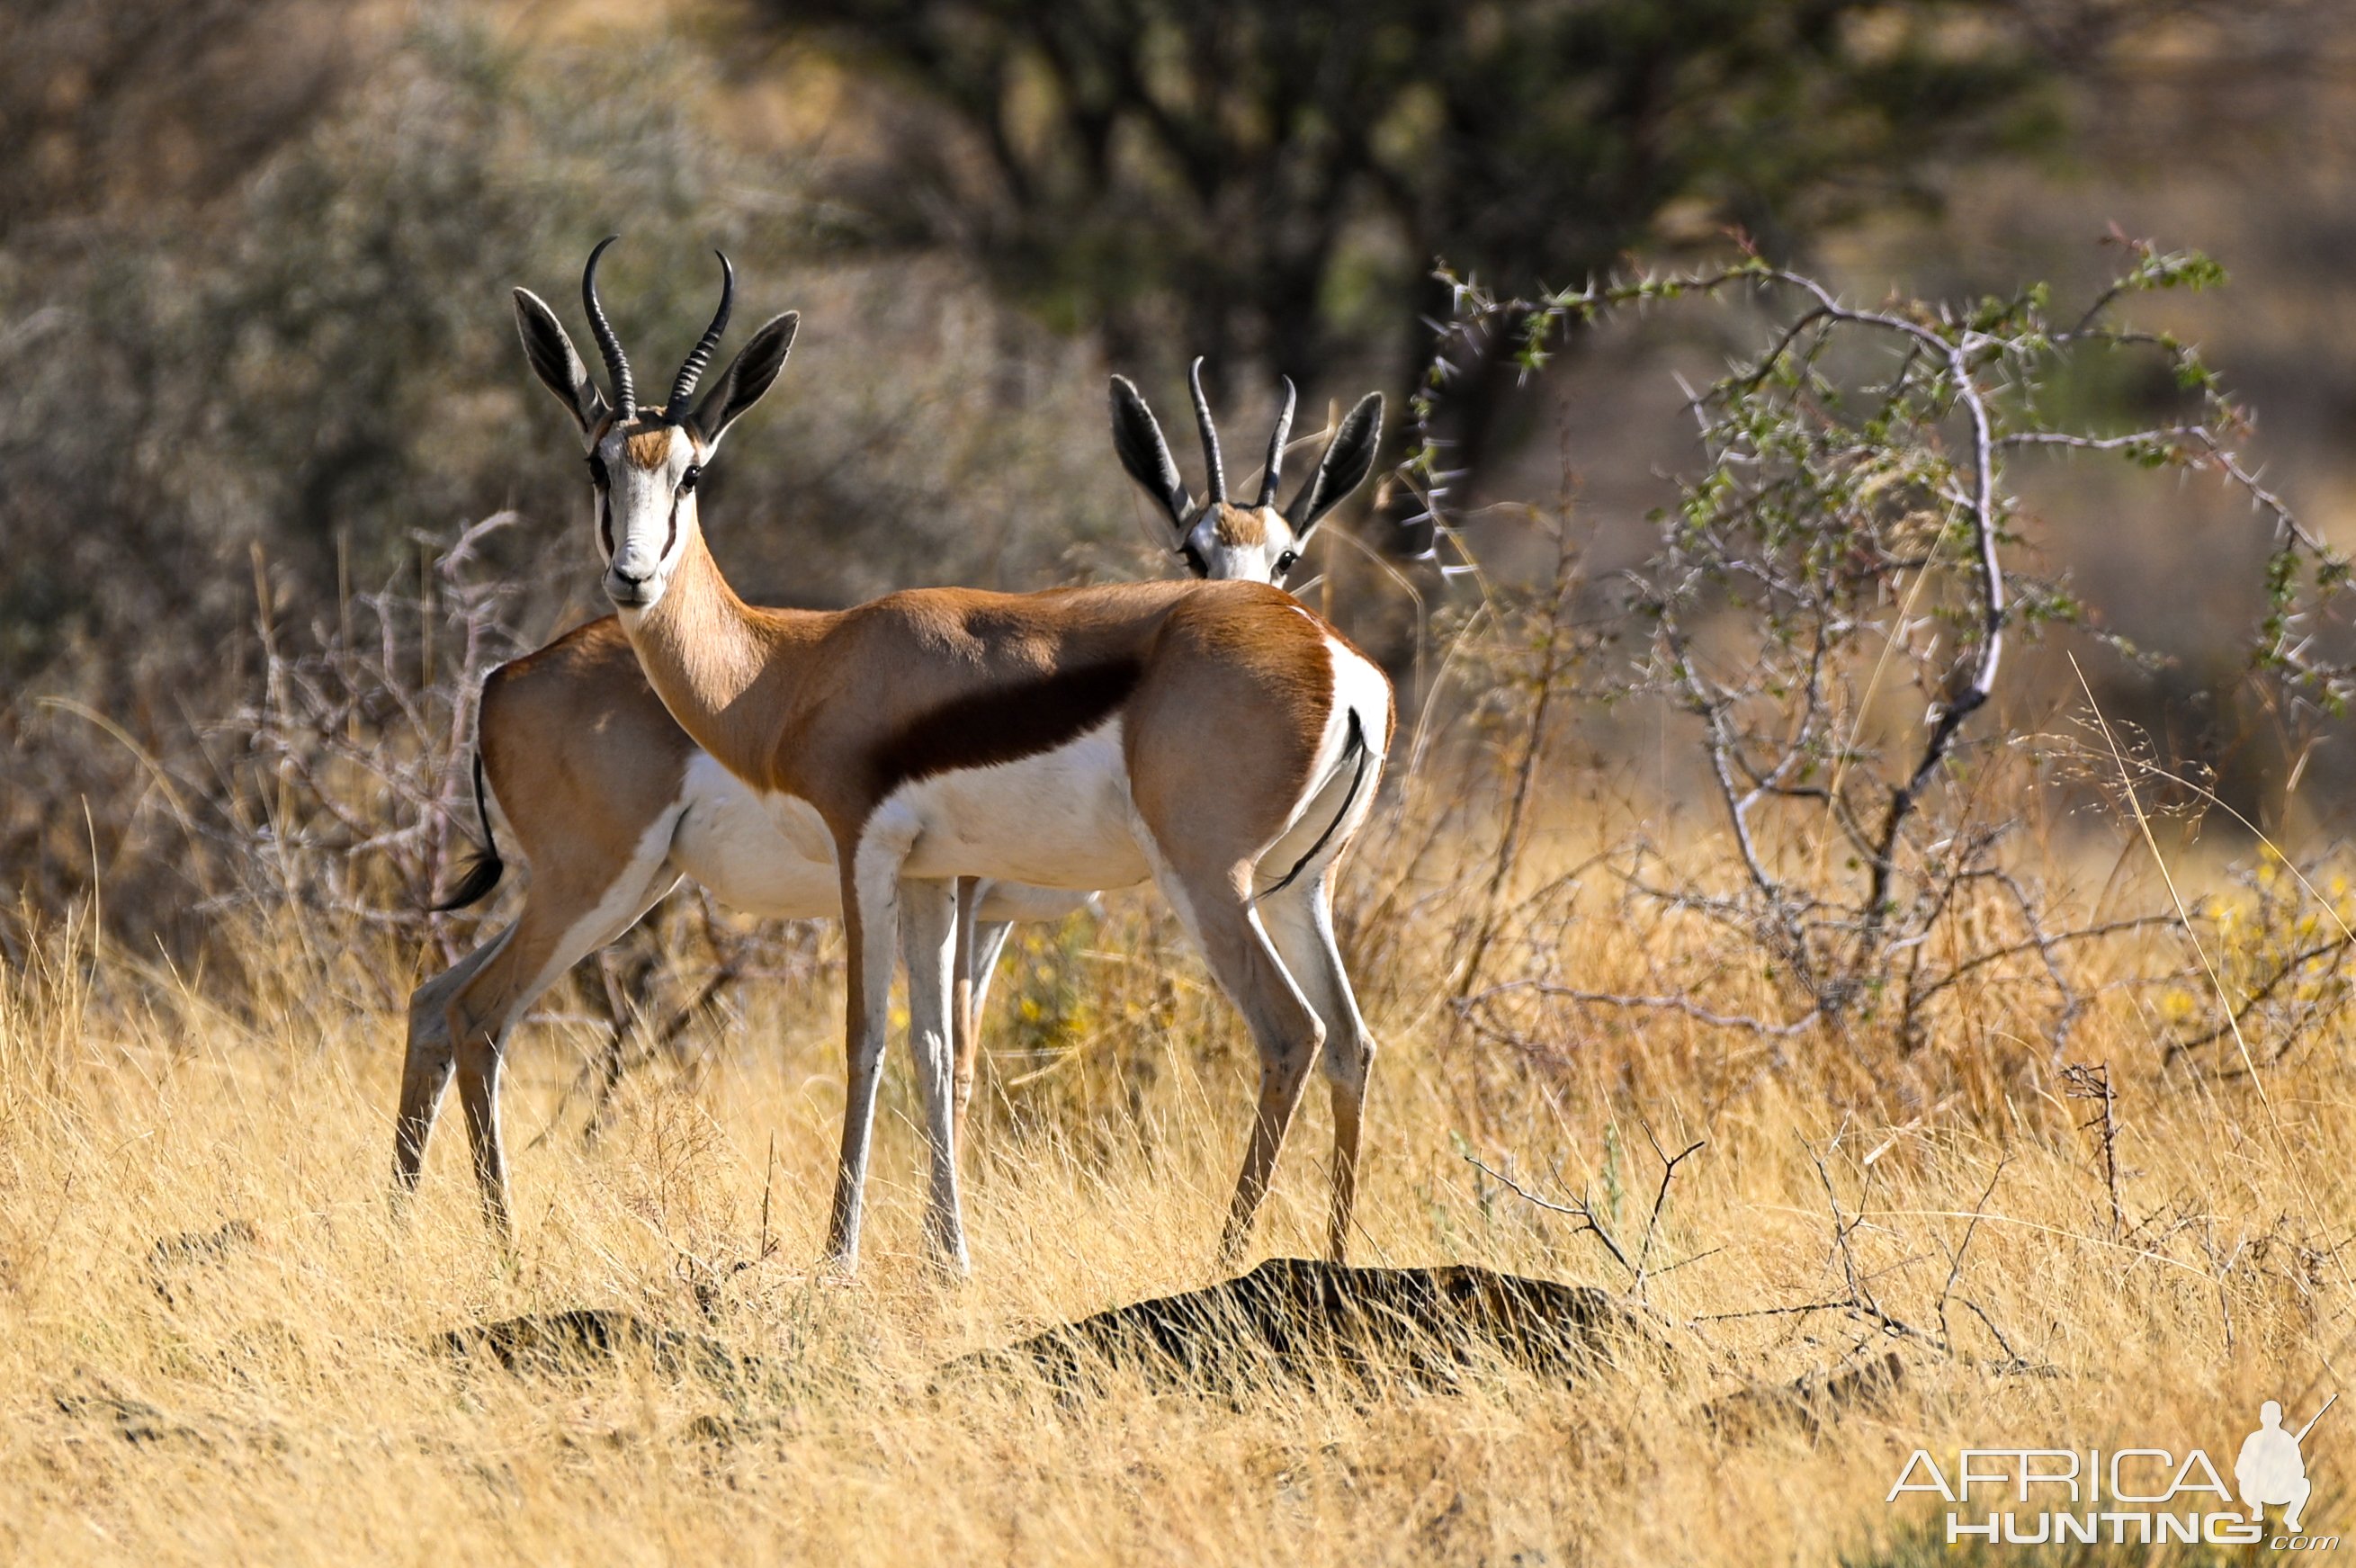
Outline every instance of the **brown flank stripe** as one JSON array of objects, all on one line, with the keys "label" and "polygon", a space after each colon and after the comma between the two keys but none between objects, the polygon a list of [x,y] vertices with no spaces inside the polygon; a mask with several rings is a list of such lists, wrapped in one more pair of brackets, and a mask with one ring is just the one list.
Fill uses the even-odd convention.
[{"label": "brown flank stripe", "polygon": [[1055,672],[1001,689],[973,692],[926,711],[876,746],[870,757],[870,798],[880,804],[901,784],[955,770],[1002,765],[1052,750],[1096,728],[1128,699],[1141,675],[1141,661],[1132,657]]}]

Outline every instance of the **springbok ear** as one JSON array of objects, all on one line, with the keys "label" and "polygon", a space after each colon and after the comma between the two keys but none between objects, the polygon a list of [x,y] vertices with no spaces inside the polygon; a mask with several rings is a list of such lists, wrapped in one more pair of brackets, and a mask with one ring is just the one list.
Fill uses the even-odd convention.
[{"label": "springbok ear", "polygon": [[1110,378],[1110,403],[1114,443],[1124,469],[1166,510],[1173,523],[1183,528],[1193,505],[1158,423],[1135,385],[1126,378],[1116,374]]},{"label": "springbok ear", "polygon": [[783,368],[798,329],[798,312],[788,311],[763,324],[700,400],[691,417],[694,427],[707,446],[716,446],[727,428],[767,392]]},{"label": "springbok ear", "polygon": [[569,412],[584,433],[595,426],[606,411],[605,400],[592,381],[584,364],[551,307],[528,289],[518,287],[513,292],[517,323],[524,351],[535,375]]},{"label": "springbok ear", "polygon": [[1385,399],[1379,392],[1367,394],[1345,415],[1310,480],[1298,494],[1286,513],[1298,539],[1305,539],[1321,519],[1362,483],[1372,469],[1380,438]]}]

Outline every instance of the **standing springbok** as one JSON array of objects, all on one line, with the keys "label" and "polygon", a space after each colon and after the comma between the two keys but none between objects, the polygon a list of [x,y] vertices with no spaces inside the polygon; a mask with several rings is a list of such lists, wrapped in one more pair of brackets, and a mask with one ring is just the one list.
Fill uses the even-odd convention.
[{"label": "standing springbok", "polygon": [[[684,878],[707,887],[722,903],[760,918],[837,919],[842,900],[831,844],[823,835],[783,835],[752,789],[701,751],[662,706],[614,616],[578,628],[533,653],[493,670],[484,681],[477,727],[475,800],[484,852],[463,884],[439,908],[460,908],[489,896],[504,872],[485,790],[487,784],[532,874],[522,909],[512,925],[412,991],[395,1143],[395,1179],[399,1192],[413,1190],[439,1106],[454,1075],[487,1211],[496,1228],[509,1226],[506,1156],[497,1112],[495,1063],[515,1022],[573,964],[617,939]],[[987,990],[1013,919],[1059,919],[1084,905],[1085,894],[969,879],[961,889],[952,1012],[955,1141],[959,1148],[975,1077],[976,1022],[986,1005]],[[1200,575],[1279,583],[1297,561],[1301,535],[1280,520],[1246,540],[1174,510],[1180,553]],[[1125,377],[1112,380],[1116,442],[1132,471],[1164,500],[1155,479],[1130,456],[1160,441],[1151,414]],[[1377,400],[1369,398],[1351,416],[1335,441],[1362,443]],[[672,389],[680,404],[692,391],[709,342]],[[1289,382],[1275,446],[1282,446],[1292,413]],[[1195,370],[1197,418],[1214,440]],[[1148,446],[1136,446],[1137,432],[1154,431]]]},{"label": "standing springbok", "polygon": [[[1344,1252],[1354,1200],[1363,1098],[1374,1050],[1333,940],[1328,886],[1333,867],[1369,809],[1392,727],[1392,692],[1382,671],[1296,600],[1264,583],[1138,584],[1011,596],[955,589],[908,590],[841,613],[755,609],[735,596],[702,542],[694,487],[726,432],[776,381],[798,323],[791,312],[765,323],[701,400],[639,409],[627,360],[597,301],[594,275],[602,243],[584,273],[584,302],[614,390],[609,404],[548,306],[520,288],[514,303],[529,360],[583,431],[595,494],[596,536],[620,625],[666,708],[705,753],[749,785],[788,840],[829,845],[841,879],[847,939],[849,1090],[828,1250],[837,1269],[854,1270],[896,929],[908,961],[911,1029],[932,1157],[927,1239],[949,1268],[967,1269],[954,1147],[950,1008],[957,886],[966,876],[1074,889],[1158,883],[1244,1017],[1262,1058],[1258,1106],[1220,1246],[1231,1259],[1247,1239],[1311,1066],[1322,1054],[1335,1108],[1330,1249]],[[1290,510],[1274,514],[1278,442],[1258,503],[1244,510],[1228,502],[1215,430],[1205,426],[1209,511],[1233,538],[1278,521],[1301,535],[1369,467],[1379,403],[1346,443],[1338,436]],[[1119,419],[1124,458],[1183,525],[1195,512],[1158,429],[1141,403]],[[723,309],[688,364],[698,371],[724,320],[730,274],[723,256]]]}]

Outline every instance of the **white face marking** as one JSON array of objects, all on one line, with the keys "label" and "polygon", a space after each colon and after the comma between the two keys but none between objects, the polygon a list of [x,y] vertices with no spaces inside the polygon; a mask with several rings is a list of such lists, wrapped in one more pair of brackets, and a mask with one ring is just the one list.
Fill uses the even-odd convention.
[{"label": "white face marking", "polygon": [[1258,509],[1263,526],[1263,540],[1258,544],[1226,543],[1217,538],[1215,507],[1205,507],[1184,534],[1185,544],[1193,553],[1191,560],[1200,560],[1205,567],[1205,579],[1259,582],[1280,586],[1298,561],[1298,541],[1284,516],[1273,507]]},{"label": "white face marking", "polygon": [[630,456],[632,439],[616,427],[592,450],[592,473],[597,478],[595,532],[607,566],[604,581],[610,599],[624,615],[650,608],[661,596],[699,521],[692,481],[705,455],[687,427],[670,427],[668,449],[653,467],[643,467]]}]

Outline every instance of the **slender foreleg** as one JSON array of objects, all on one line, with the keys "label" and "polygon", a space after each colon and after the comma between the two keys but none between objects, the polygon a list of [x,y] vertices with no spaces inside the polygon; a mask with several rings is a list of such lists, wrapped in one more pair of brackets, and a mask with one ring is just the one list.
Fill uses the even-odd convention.
[{"label": "slender foreleg", "polygon": [[873,1118],[884,1047],[898,925],[898,872],[909,846],[876,831],[872,820],[867,832],[840,847],[837,863],[842,867],[842,897],[846,940],[846,1100],[828,1244],[829,1266],[846,1276],[857,1268]]},{"label": "slender foreleg", "polygon": [[925,1112],[930,1164],[930,1187],[926,1230],[928,1244],[936,1259],[949,1272],[962,1277],[970,1268],[963,1233],[957,1170],[958,1113],[955,1054],[950,1020],[954,941],[957,929],[958,888],[950,880],[908,878],[900,885],[900,929],[907,972],[911,1047]]}]

